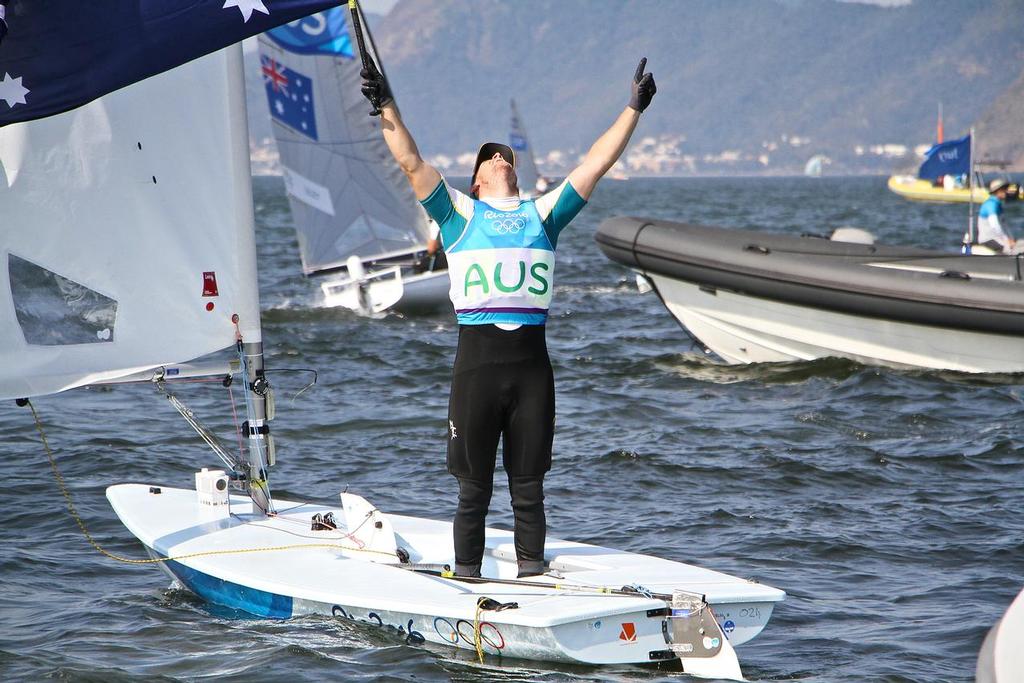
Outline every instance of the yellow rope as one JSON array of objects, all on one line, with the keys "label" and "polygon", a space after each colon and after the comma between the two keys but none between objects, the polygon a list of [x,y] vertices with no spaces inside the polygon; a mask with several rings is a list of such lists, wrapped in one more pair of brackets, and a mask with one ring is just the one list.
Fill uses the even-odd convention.
[{"label": "yellow rope", "polygon": [[54,456],[47,439],[40,419],[31,401],[26,400],[34,418],[36,427],[41,439],[56,480],[66,501],[69,512],[76,522],[82,533],[93,548],[103,555],[118,562],[138,565],[167,562],[206,556],[250,553],[289,550],[307,548],[327,548],[357,552],[372,553],[395,556],[393,552],[365,549],[330,543],[313,543],[251,548],[204,551],[160,558],[140,559],[125,558],[108,551],[98,544],[88,530],[73,503],[71,495],[59,470]]},{"label": "yellow rope", "polygon": [[480,665],[484,663],[484,655],[483,640],[481,634],[481,615],[483,611],[483,604],[486,598],[482,597],[478,599],[474,622],[474,642]]}]

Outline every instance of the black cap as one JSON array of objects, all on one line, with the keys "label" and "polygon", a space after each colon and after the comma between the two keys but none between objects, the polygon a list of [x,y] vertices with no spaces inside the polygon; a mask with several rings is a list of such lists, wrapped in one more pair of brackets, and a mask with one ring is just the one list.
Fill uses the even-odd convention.
[{"label": "black cap", "polygon": [[487,142],[480,146],[471,177],[471,186],[475,184],[475,177],[480,166],[483,162],[493,158],[495,153],[499,153],[511,166],[515,167],[515,154],[511,147],[502,143],[492,142]]}]

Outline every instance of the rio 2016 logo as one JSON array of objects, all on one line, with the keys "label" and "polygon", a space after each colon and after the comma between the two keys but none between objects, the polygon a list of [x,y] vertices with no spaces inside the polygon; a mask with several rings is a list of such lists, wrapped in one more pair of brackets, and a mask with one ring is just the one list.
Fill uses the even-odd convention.
[{"label": "rio 2016 logo", "polygon": [[512,213],[485,211],[483,216],[485,220],[490,221],[491,228],[499,235],[510,234],[517,234],[525,228],[528,215],[524,212]]}]

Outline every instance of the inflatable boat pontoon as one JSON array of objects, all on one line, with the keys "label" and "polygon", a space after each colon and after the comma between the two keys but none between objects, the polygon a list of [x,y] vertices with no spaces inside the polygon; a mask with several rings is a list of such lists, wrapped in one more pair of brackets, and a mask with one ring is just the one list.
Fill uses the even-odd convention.
[{"label": "inflatable boat pontoon", "polygon": [[811,235],[797,236],[734,230],[631,217],[615,217],[602,222],[595,238],[608,258],[634,269],[649,281],[671,313],[697,339],[729,364],[805,360],[834,356],[866,363],[975,372],[1024,372],[1024,257],[963,255],[916,248],[842,242]]}]

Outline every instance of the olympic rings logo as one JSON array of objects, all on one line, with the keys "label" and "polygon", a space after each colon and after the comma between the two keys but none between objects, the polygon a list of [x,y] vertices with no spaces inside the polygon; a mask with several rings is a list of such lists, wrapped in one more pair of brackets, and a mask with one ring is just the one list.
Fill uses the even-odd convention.
[{"label": "olympic rings logo", "polygon": [[520,218],[507,218],[505,219],[492,221],[491,226],[497,234],[516,234],[525,228],[525,221]]},{"label": "olympic rings logo", "polygon": [[491,228],[498,234],[517,234],[525,228],[526,222],[528,215],[524,212],[516,213],[496,212],[488,210],[484,212],[484,219],[491,221]]}]

